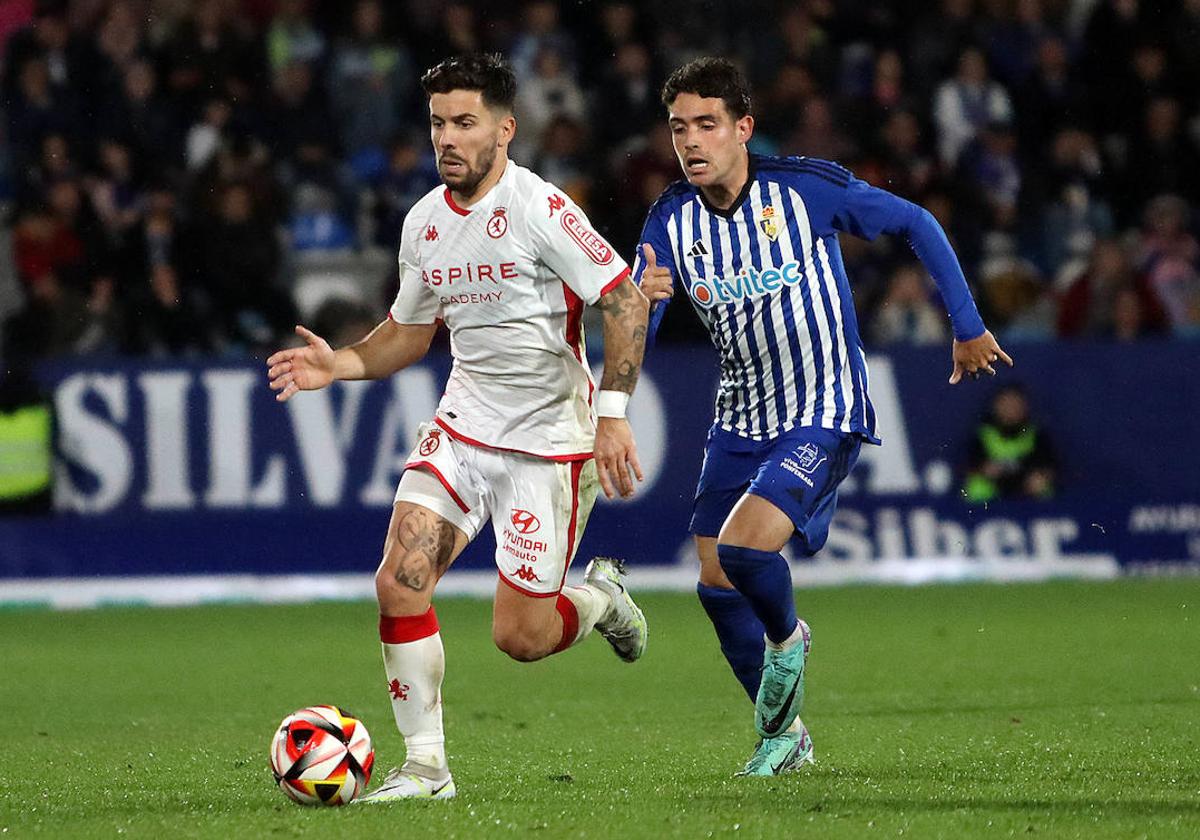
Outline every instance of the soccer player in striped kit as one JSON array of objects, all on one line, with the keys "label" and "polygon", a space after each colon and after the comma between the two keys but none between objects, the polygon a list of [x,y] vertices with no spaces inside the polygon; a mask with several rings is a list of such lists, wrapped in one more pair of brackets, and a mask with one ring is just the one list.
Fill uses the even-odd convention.
[{"label": "soccer player in striped kit", "polygon": [[[800,718],[810,631],[797,617],[789,565],[779,552],[796,535],[811,555],[824,546],[840,483],[854,466],[862,443],[879,444],[868,389],[867,367],[837,237],[841,231],[872,240],[881,233],[905,235],[936,283],[954,328],[952,385],[965,375],[994,374],[994,362],[1013,363],[983,324],[946,235],[929,211],[858,179],[836,163],[811,158],[752,155],[747,147],[754,125],[747,83],[732,62],[704,57],[679,68],[666,82],[662,97],[684,179],[668,187],[648,212],[634,269],[635,279],[652,302],[670,299],[677,282],[708,329],[720,356],[720,382],[691,524],[700,561],[698,595],[717,632],[723,654],[755,705],[755,725],[761,740],[740,775],[777,775],[812,761],[812,741]],[[649,323],[653,331],[661,321],[666,304],[656,304]]]}]

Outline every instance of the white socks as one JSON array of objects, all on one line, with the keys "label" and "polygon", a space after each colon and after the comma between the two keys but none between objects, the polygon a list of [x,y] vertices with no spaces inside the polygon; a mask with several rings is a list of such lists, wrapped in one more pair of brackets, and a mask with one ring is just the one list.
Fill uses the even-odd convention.
[{"label": "white socks", "polygon": [[802,624],[798,621],[796,627],[791,635],[782,642],[777,644],[773,642],[768,638],[765,639],[766,645],[768,649],[778,651],[788,649],[797,643],[802,641],[804,636]]},{"label": "white socks", "polygon": [[449,777],[444,742],[441,690],[445,667],[444,650],[434,609],[430,607],[426,614],[415,616],[396,617],[380,616],[380,634],[389,693],[397,726],[404,737],[407,749],[406,767],[438,781]]},{"label": "white socks", "polygon": [[563,620],[563,637],[554,652],[560,651],[577,643],[586,637],[611,606],[610,597],[597,587],[586,583],[579,586],[563,587],[557,603],[558,610]]}]

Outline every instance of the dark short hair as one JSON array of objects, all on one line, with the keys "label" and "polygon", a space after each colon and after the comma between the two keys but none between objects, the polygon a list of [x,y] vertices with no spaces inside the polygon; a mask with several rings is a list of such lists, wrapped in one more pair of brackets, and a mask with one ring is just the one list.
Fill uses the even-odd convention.
[{"label": "dark short hair", "polygon": [[751,114],[751,100],[749,86],[742,72],[728,58],[704,57],[692,61],[675,70],[665,82],[662,92],[662,102],[668,109],[681,93],[691,93],[704,98],[720,98],[736,120]]},{"label": "dark short hair", "polygon": [[511,68],[498,53],[476,53],[447,59],[428,70],[421,78],[421,85],[427,95],[438,93],[448,93],[455,90],[479,91],[485,104],[491,107],[512,110],[516,92],[516,78]]}]

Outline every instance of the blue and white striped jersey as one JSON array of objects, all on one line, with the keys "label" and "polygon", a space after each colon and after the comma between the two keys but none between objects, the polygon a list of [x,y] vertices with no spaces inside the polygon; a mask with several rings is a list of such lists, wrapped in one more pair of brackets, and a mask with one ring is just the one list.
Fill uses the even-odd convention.
[{"label": "blue and white striped jersey", "polygon": [[[686,292],[721,355],[715,425],[751,440],[767,440],[797,426],[814,426],[858,435],[877,444],[875,413],[868,395],[868,373],[851,294],[837,238],[840,230],[871,239],[881,232],[908,234],[915,250],[939,285],[959,338],[974,338],[984,331],[960,268],[941,229],[926,210],[863,182],[837,164],[817,159],[750,155],[750,178],[728,211],[709,206],[699,189],[682,180],[669,187],[650,209],[640,242],[653,246],[658,264],[671,270],[677,296]],[[640,243],[633,272],[639,284],[645,263]],[[659,325],[666,305],[659,303],[651,317],[651,331]]]}]

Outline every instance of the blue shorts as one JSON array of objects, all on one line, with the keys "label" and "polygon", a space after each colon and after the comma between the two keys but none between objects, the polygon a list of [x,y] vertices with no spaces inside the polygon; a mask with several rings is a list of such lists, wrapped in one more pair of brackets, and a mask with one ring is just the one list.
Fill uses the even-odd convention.
[{"label": "blue shorts", "polygon": [[690,531],[697,536],[716,537],[735,504],[747,492],[768,500],[785,512],[792,521],[809,554],[816,553],[825,543],[837,500],[837,490],[856,462],[861,444],[860,436],[811,427],[795,428],[770,441],[752,441],[714,426],[709,432],[704,461],[694,503]]}]

